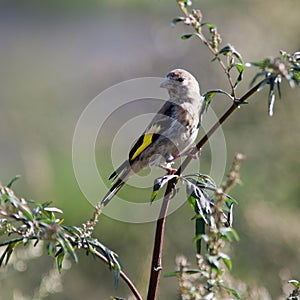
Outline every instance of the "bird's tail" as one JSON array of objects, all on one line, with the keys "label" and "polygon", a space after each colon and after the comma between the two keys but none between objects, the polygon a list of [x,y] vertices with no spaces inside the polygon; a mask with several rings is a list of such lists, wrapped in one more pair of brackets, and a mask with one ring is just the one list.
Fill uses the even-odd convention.
[{"label": "bird's tail", "polygon": [[[101,206],[106,206],[113,197],[121,188],[126,182],[133,173],[132,169],[131,168],[128,163],[121,165],[119,169],[123,166],[125,168],[122,170],[122,174],[120,176],[107,193],[101,202]],[[112,176],[109,178],[114,177],[117,174],[112,174],[113,176]]]}]

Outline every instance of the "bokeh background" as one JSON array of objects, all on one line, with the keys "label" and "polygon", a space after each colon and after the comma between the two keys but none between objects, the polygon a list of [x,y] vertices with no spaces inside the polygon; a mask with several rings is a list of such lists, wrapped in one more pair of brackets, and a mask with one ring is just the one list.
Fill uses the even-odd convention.
[{"label": "bokeh background", "polygon": [[[81,193],[75,178],[72,165],[72,138],[78,118],[88,103],[104,89],[124,80],[148,76],[163,77],[171,68],[180,67],[189,70],[199,79],[203,91],[215,88],[228,89],[225,77],[217,64],[210,62],[211,54],[196,40],[181,41],[180,36],[190,29],[181,25],[173,29],[169,22],[180,13],[175,0],[162,1],[48,0],[25,1],[1,0],[0,5],[0,136],[0,181],[5,184],[18,173],[23,176],[14,186],[18,195],[42,201],[49,201],[64,210],[66,224],[79,225],[90,217],[94,209]],[[300,251],[299,152],[300,148],[299,91],[283,84],[281,100],[276,102],[274,117],[267,117],[267,92],[263,91],[233,115],[223,127],[227,143],[227,166],[229,167],[235,152],[241,152],[248,156],[241,169],[242,184],[231,192],[239,203],[235,210],[235,225],[241,240],[233,245],[230,251],[233,262],[233,275],[249,284],[256,283],[267,288],[275,300],[282,294],[280,276],[290,273],[291,278],[299,278]],[[269,56],[276,57],[281,49],[291,52],[299,50],[300,0],[251,0],[235,1],[201,0],[193,3],[203,11],[205,21],[216,23],[225,43],[231,43],[242,54],[245,61],[256,61]],[[144,296],[147,288],[155,224],[128,224],[102,216],[96,231],[99,240],[118,253],[126,271]],[[51,295],[46,299],[108,299],[112,295],[127,296],[129,292],[122,282],[114,291],[113,276],[106,266],[80,254],[80,262],[63,274],[63,292]],[[168,217],[163,262],[163,273],[175,270],[175,257],[183,253],[194,264],[194,234],[193,213],[187,204]],[[12,269],[0,276],[1,299],[31,299],[43,275],[52,267],[52,259],[45,255],[29,263],[20,273]],[[176,299],[177,279],[161,278],[159,299]],[[102,161],[102,151],[96,153],[100,171],[107,175],[112,171],[112,164]],[[247,85],[254,74],[254,70],[246,70],[245,81],[239,88],[240,96],[247,89]],[[219,115],[229,102],[219,97],[212,106]],[[210,157],[209,149],[203,149],[203,173],[208,172],[205,159]],[[128,188],[128,197],[136,191]],[[124,159],[129,150],[124,148]]]}]

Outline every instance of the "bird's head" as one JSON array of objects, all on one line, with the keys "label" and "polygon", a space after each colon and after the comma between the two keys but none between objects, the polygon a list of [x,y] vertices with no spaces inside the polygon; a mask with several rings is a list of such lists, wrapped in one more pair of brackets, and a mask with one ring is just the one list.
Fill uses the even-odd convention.
[{"label": "bird's head", "polygon": [[176,69],[169,72],[169,73],[161,84],[160,87],[162,88],[166,88],[168,91],[171,97],[189,97],[193,97],[201,94],[200,93],[199,85],[195,77],[188,72],[182,69]]}]

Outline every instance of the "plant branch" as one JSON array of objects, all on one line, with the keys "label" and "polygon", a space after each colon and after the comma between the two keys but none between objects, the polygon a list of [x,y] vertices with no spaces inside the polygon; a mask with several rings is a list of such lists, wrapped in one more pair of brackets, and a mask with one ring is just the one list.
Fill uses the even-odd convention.
[{"label": "plant branch", "polygon": [[[129,278],[124,272],[125,271],[120,270],[120,276],[124,281],[127,285],[136,298],[138,300],[142,300],[142,298],[135,286]],[[96,250],[95,249],[94,253],[98,258],[102,260],[106,263],[109,264],[109,262],[107,258],[102,254]]]},{"label": "plant branch", "polygon": [[[172,197],[174,187],[176,183],[176,179],[174,179],[169,181],[167,186],[162,205],[159,217],[156,224],[156,228],[154,245],[152,257],[151,270],[150,280],[149,283],[147,300],[155,300],[157,295],[159,281],[162,268],[162,254],[164,235],[164,231],[167,214],[169,203]],[[257,84],[253,87],[238,100],[234,101],[230,107],[213,126],[203,138],[197,143],[196,147],[195,152],[198,152],[214,133],[242,103],[246,103],[247,99],[257,92],[258,92],[260,88],[268,79],[264,79]],[[188,165],[192,159],[192,156],[187,156],[175,174],[180,176],[184,170]]]},{"label": "plant branch", "polygon": [[[195,14],[190,14],[185,4],[182,0],[177,0],[178,5],[180,9],[184,15],[186,19],[186,20],[185,24],[190,25],[194,28],[202,42],[203,42],[218,61],[221,67],[224,71],[226,75],[231,89],[232,95],[234,99],[238,98],[236,96],[235,85],[231,77],[230,71],[231,70],[226,67],[224,63],[221,59],[218,51],[217,48],[212,45],[203,34],[201,30],[202,29],[202,25],[200,21],[202,17],[200,10],[195,10]],[[194,16],[198,14],[198,17]]]}]

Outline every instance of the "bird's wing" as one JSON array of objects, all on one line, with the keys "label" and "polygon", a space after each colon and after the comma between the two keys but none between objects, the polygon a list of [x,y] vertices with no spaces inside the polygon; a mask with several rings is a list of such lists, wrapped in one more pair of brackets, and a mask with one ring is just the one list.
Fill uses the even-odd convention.
[{"label": "bird's wing", "polygon": [[158,139],[161,134],[162,136],[164,132],[171,127],[172,123],[176,118],[176,108],[174,103],[168,101],[161,108],[153,119],[148,126],[145,131],[136,142],[131,149],[129,155],[129,160],[131,164],[141,153]]},{"label": "bird's wing", "polygon": [[123,173],[127,173],[127,171],[130,167],[130,164],[148,147],[157,140],[162,133],[171,126],[172,118],[171,120],[172,115],[174,119],[176,111],[175,107],[173,103],[168,100],[161,108],[150,123],[143,134],[139,138],[135,143],[131,149],[129,153],[129,160],[127,160],[122,164],[110,175],[109,180],[114,180],[118,177],[121,178]]}]

